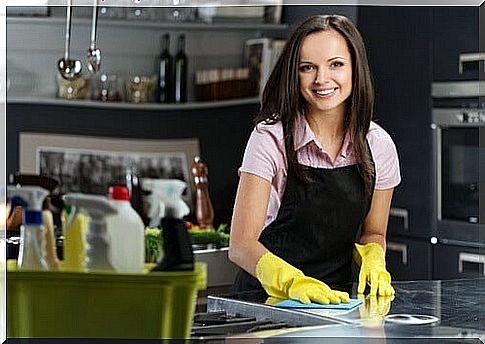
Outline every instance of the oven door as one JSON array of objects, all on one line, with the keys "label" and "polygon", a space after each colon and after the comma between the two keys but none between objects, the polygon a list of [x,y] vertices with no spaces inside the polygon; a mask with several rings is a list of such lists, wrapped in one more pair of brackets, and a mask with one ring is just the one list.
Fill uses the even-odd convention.
[{"label": "oven door", "polygon": [[485,132],[485,111],[477,109],[451,109],[433,108],[434,150],[435,195],[437,231],[437,237],[460,241],[475,242],[484,241],[484,227],[485,220],[483,216],[483,201],[480,210],[480,189],[482,190],[485,156],[485,149],[483,143],[483,139]]}]

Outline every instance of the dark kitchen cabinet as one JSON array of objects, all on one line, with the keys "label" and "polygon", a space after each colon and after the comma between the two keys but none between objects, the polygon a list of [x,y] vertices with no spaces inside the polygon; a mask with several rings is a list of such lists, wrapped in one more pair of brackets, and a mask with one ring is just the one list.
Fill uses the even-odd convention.
[{"label": "dark kitchen cabinet", "polygon": [[376,98],[374,120],[390,134],[396,145],[400,162],[402,182],[394,191],[393,206],[396,210],[390,220],[389,233],[396,235],[408,235],[415,238],[427,239],[432,233],[432,223],[431,208],[432,204],[431,185],[431,133],[430,128],[431,106],[430,89],[432,70],[430,60],[432,33],[430,18],[432,8],[426,7],[360,6],[358,13],[358,26],[363,36],[367,46],[370,66],[375,80]]},{"label": "dark kitchen cabinet", "polygon": [[387,237],[386,262],[386,266],[391,275],[393,280],[411,280],[430,279],[432,268],[431,264],[432,252],[432,245],[427,240],[416,240],[403,237]]},{"label": "dark kitchen cabinet", "polygon": [[431,17],[433,28],[433,49],[432,51],[433,79],[435,81],[470,80],[478,80],[478,69],[483,70],[483,64],[468,62],[463,64],[463,72],[459,73],[459,55],[466,53],[477,53],[480,51],[479,46],[479,7],[463,6],[452,7],[445,6],[433,8]]},{"label": "dark kitchen cabinet", "polygon": [[482,276],[485,276],[485,245],[477,246],[477,247],[453,245],[440,243],[433,246],[433,259],[434,263],[433,272],[433,278],[437,279],[474,278]]}]

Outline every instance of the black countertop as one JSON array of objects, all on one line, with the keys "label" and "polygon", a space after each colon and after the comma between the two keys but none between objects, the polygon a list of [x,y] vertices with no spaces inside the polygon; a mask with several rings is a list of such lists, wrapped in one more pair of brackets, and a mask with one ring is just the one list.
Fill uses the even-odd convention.
[{"label": "black countertop", "polygon": [[[286,310],[264,304],[268,296],[263,293],[242,293],[219,296],[208,296],[208,311],[224,310],[230,313],[238,313],[278,321],[286,321],[292,326],[300,326],[292,329],[257,333],[258,338],[265,338],[264,343],[307,343],[320,342],[317,338],[335,339],[339,343],[475,343],[485,342],[485,278],[473,279],[393,282],[396,293],[395,298],[383,297],[365,297],[362,304],[350,311],[334,310]],[[349,291],[351,297],[356,298],[356,283],[339,288]],[[402,315],[415,315],[414,319],[401,316]]]}]

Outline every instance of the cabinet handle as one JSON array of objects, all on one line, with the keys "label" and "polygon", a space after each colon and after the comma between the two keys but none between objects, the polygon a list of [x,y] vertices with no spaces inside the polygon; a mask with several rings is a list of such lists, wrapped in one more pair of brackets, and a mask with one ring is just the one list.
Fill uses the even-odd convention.
[{"label": "cabinet handle", "polygon": [[458,261],[459,259],[459,264],[458,269],[459,273],[464,273],[464,263],[469,263],[473,264],[484,265],[483,274],[485,277],[485,255],[469,253],[461,252],[460,251]]},{"label": "cabinet handle", "polygon": [[394,208],[394,207],[390,209],[390,216],[398,217],[403,218],[404,224],[404,229],[409,229],[409,212],[407,209],[403,208]]},{"label": "cabinet handle", "polygon": [[387,250],[393,251],[401,253],[401,256],[402,264],[407,265],[408,259],[408,252],[407,245],[394,242],[387,242],[386,245]]},{"label": "cabinet handle", "polygon": [[[485,61],[485,53],[479,52],[477,53],[468,53],[460,54],[459,57],[459,74],[463,74],[463,64],[468,62],[472,62]],[[485,65],[484,67],[484,72],[485,70]]]}]

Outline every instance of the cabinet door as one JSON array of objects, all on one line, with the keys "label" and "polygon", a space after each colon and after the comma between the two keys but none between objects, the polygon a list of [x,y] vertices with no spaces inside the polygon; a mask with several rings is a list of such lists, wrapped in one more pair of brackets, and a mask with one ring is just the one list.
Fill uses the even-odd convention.
[{"label": "cabinet door", "polygon": [[406,227],[402,216],[392,216],[392,223],[389,228],[391,234],[426,238],[432,235],[429,230],[432,226],[431,207],[432,203],[430,178],[431,174],[431,132],[429,128],[430,116],[430,88],[432,68],[429,62],[431,51],[432,31],[430,19],[431,13],[429,7],[370,6],[359,8],[359,18],[358,25],[367,45],[369,60],[375,81],[376,95],[376,108],[374,120],[388,132],[394,141],[399,155],[402,179],[401,184],[394,190],[393,207],[401,210],[396,215],[402,215],[404,210],[408,214]]},{"label": "cabinet door", "polygon": [[386,266],[391,275],[393,280],[412,280],[429,279],[431,276],[431,246],[426,240],[416,240],[407,238],[393,237],[387,238],[386,262]]},{"label": "cabinet door", "polygon": [[485,246],[481,248],[473,247],[439,244],[433,247],[433,278],[436,279],[474,278],[482,276],[485,276]]},{"label": "cabinet door", "polygon": [[433,32],[433,80],[438,81],[463,80],[478,80],[478,69],[483,70],[483,64],[479,65],[478,63],[468,62],[463,64],[463,70],[461,74],[459,71],[459,55],[465,53],[475,53],[479,52],[479,8],[462,6],[458,7],[448,7],[436,7],[432,9]]}]

